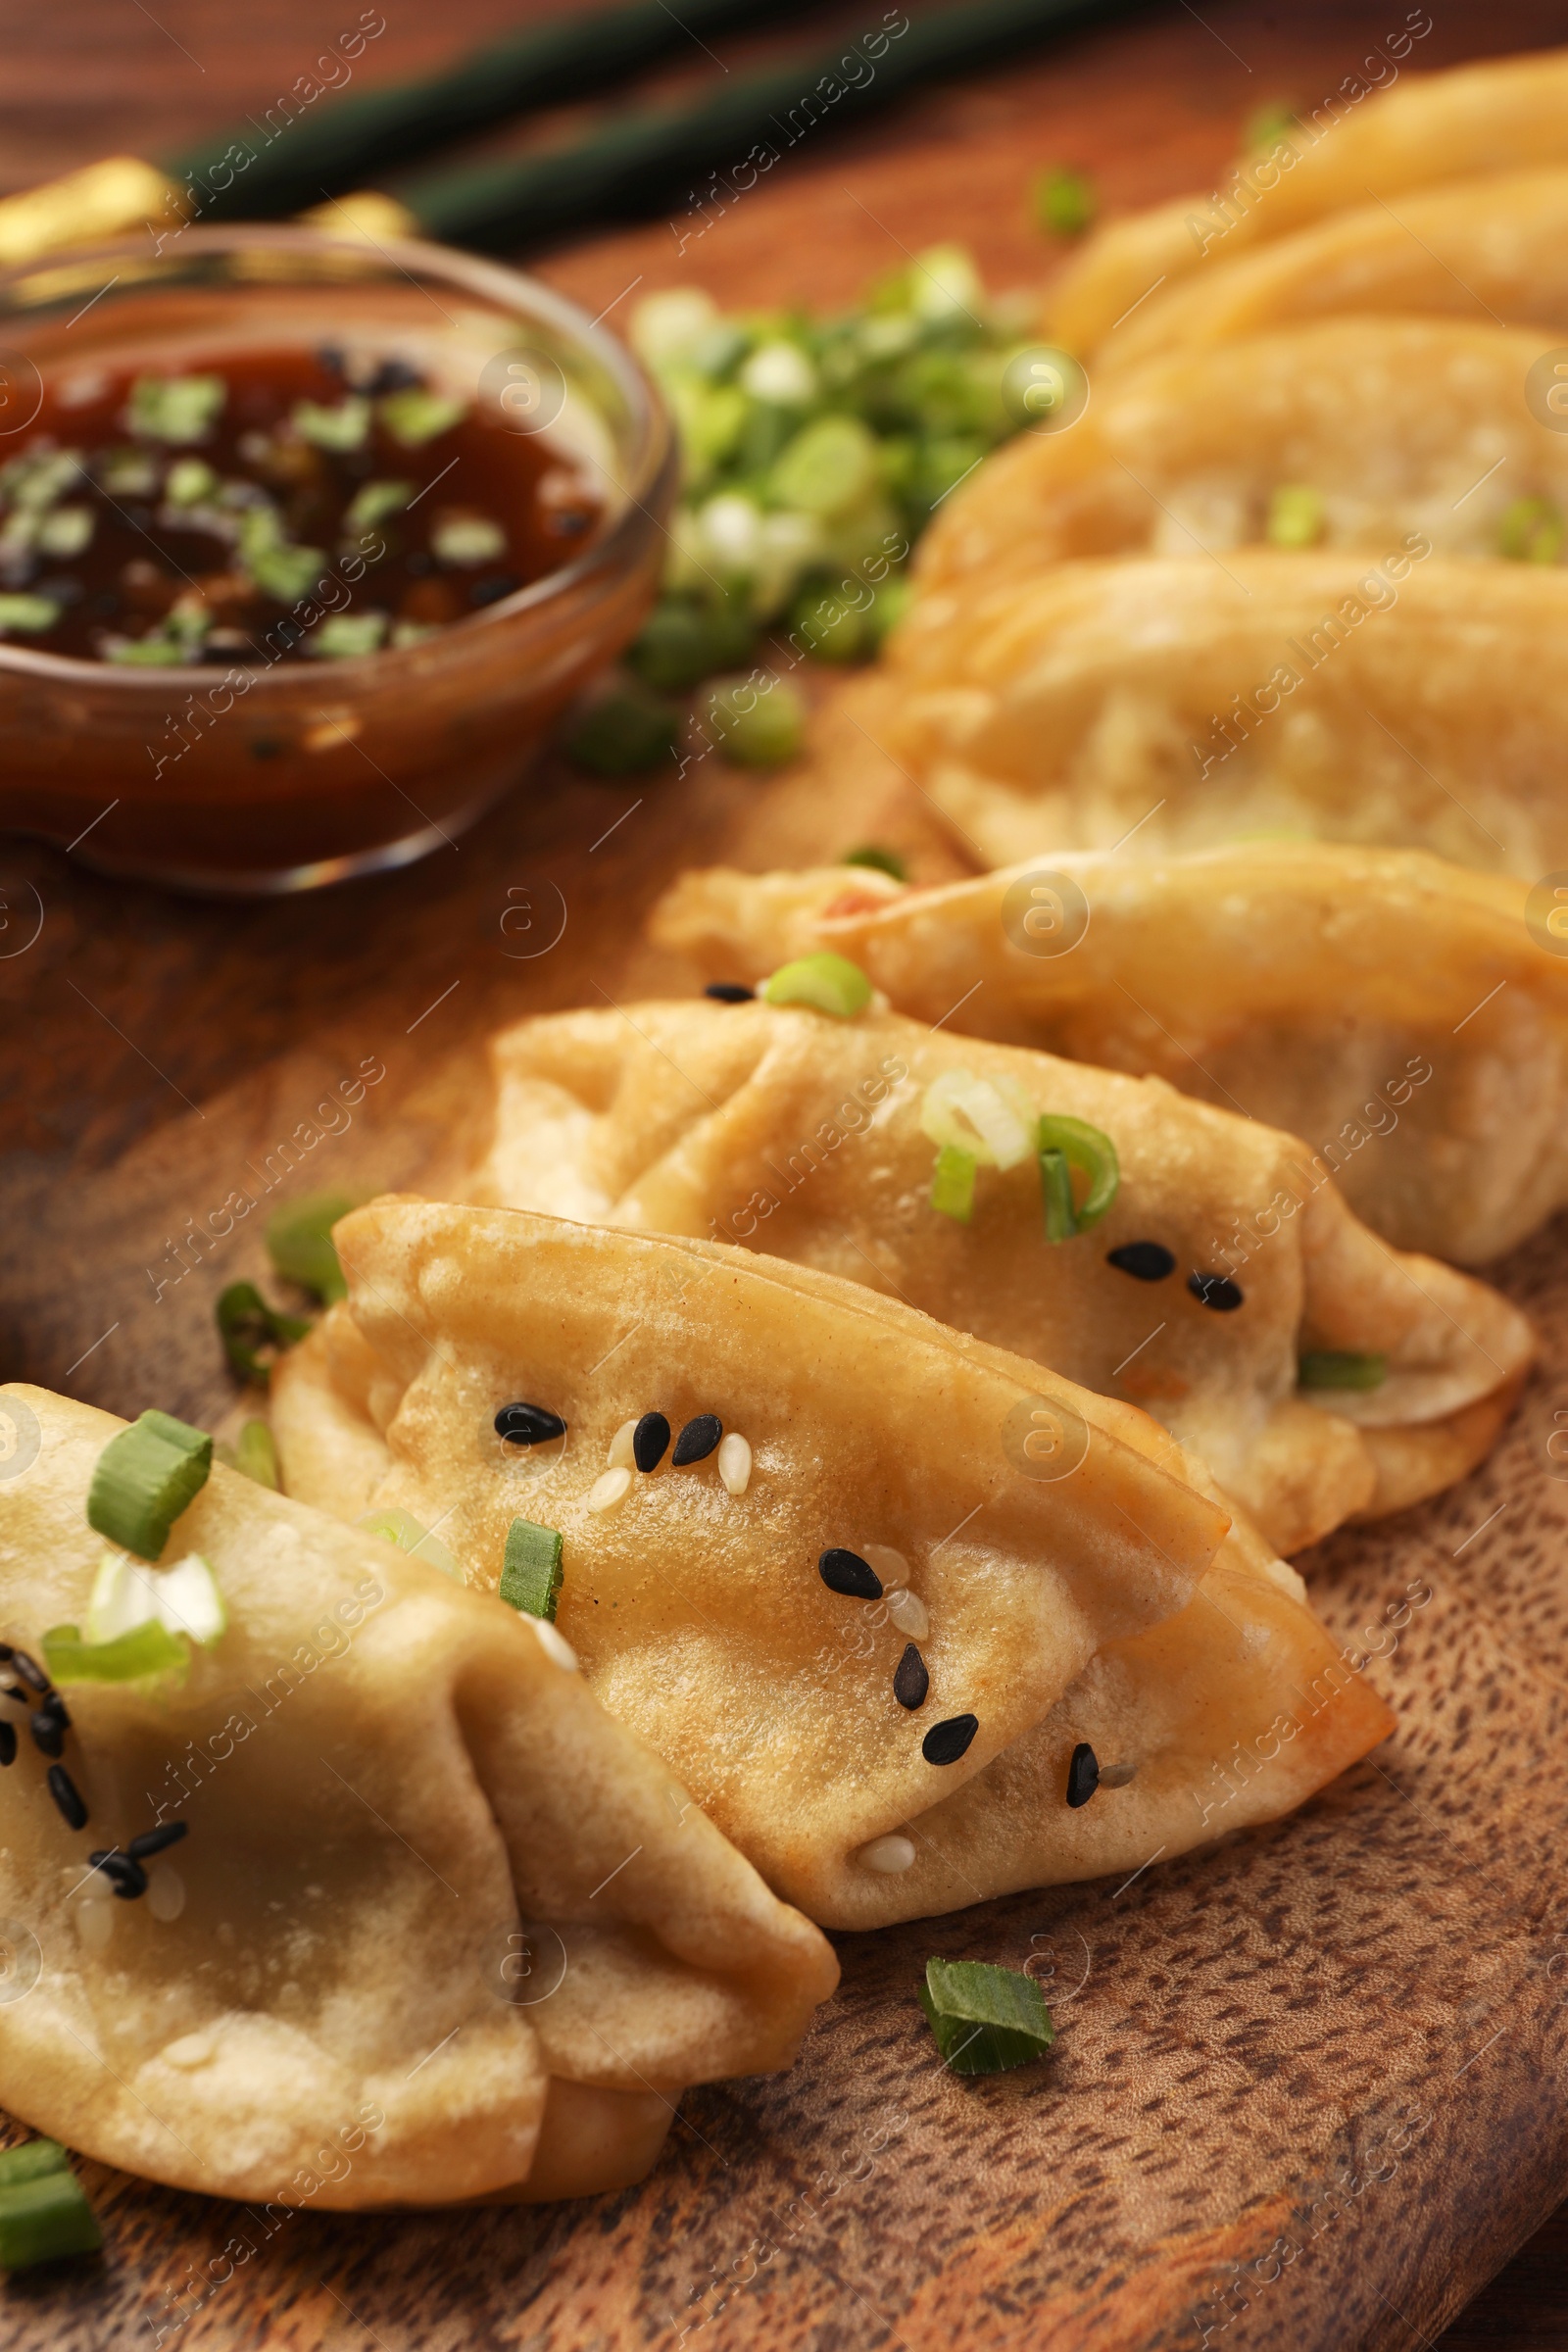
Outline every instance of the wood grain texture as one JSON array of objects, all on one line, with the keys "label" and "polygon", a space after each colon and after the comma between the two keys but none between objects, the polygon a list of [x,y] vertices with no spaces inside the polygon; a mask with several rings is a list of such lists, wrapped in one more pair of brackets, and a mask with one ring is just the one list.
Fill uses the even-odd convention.
[{"label": "wood grain texture", "polygon": [[[1396,2352],[1430,2340],[1568,2191],[1568,1906],[1560,1889],[1568,1672],[1568,1257],[1561,1230],[1521,1250],[1501,1278],[1543,1324],[1545,1363],[1492,1463],[1456,1493],[1387,1527],[1340,1537],[1311,1565],[1319,1606],[1351,1650],[1401,1595],[1410,1612],[1391,1654],[1366,1668],[1400,1711],[1397,1739],[1290,1822],[1112,1884],[993,1902],[945,1921],[839,1942],[845,1979],[790,2076],[695,2091],[647,2184],[580,2207],[422,2217],[256,2219],[86,2166],[110,2257],[5,2287],[0,2329],[18,2352],[143,2345],[437,2348],[852,2347],[1233,2347]],[[870,836],[901,845],[926,879],[955,869],[918,801],[826,802],[808,774],[763,785],[707,761],[678,783],[595,787],[547,768],[457,848],[405,874],[280,906],[211,906],[107,881],[35,845],[0,843],[0,1099],[5,1104],[0,1368],[128,1412],[149,1401],[209,1421],[231,1406],[209,1317],[219,1288],[263,1268],[258,1230],[269,1200],[313,1184],[437,1186],[475,1133],[483,1033],[500,1017],[657,989],[662,966],[634,938],[649,900],[683,861],[811,861]],[[727,301],[835,301],[936,235],[967,236],[996,283],[1040,273],[1023,189],[1042,162],[1089,167],[1117,206],[1211,182],[1251,106],[1332,88],[1403,7],[1159,8],[1006,73],[925,97],[863,134],[801,154],[700,239],[659,221],[550,259],[544,272],[594,310],[658,283],[703,282]],[[352,10],[270,0],[237,16],[212,0],[81,0],[69,15],[7,7],[0,176],[19,184],[117,146],[167,148],[270,101]],[[1061,2037],[1047,2066],[963,2084],[941,2071],[912,1991],[930,1951],[1046,1971]],[[451,0],[439,14],[392,7],[363,78],[413,72],[525,14],[507,0]],[[1555,11],[1515,5],[1439,11],[1424,66],[1558,37]],[[1528,2266],[1461,2324],[1451,2346],[1568,2344]],[[367,1060],[386,1066],[346,1128],[313,1114],[328,1086]],[[227,1237],[179,1245],[235,1192],[258,1202]]]}]

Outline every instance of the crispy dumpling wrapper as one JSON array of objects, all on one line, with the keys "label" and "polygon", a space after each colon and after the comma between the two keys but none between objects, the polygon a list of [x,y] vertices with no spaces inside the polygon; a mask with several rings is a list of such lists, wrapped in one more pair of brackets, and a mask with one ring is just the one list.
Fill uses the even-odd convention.
[{"label": "crispy dumpling wrapper", "polygon": [[1069,853],[935,889],[862,888],[863,876],[843,868],[753,877],[721,868],[686,873],[654,911],[652,937],[692,956],[699,970],[753,982],[791,958],[828,948],[859,963],[897,1010],[957,1030],[1168,1081],[1184,1092],[1301,1136],[1360,1218],[1395,1245],[1475,1266],[1502,1254],[1568,1201],[1568,954],[1548,953],[1526,880],[1462,869],[1419,852],[1258,840],[1170,858]]},{"label": "crispy dumpling wrapper", "polygon": [[1559,785],[1559,745],[1568,738],[1568,681],[1553,650],[1568,628],[1568,571],[1533,564],[1420,558],[1418,547],[1372,562],[1332,554],[1238,550],[1217,561],[1142,558],[1067,564],[1033,582],[921,599],[891,640],[880,676],[850,687],[824,747],[829,766],[892,755],[983,865],[1006,865],[1048,851],[1112,850],[1135,832],[1142,858],[1266,833],[1428,850],[1458,864],[1536,878],[1568,870],[1568,802]]},{"label": "crispy dumpling wrapper", "polygon": [[1359,206],[1200,272],[1152,297],[1106,341],[1101,366],[1134,367],[1166,352],[1198,350],[1338,315],[1446,316],[1540,329],[1556,338],[1568,329],[1568,170],[1500,172],[1408,195],[1392,211],[1381,202]]},{"label": "crispy dumpling wrapper", "polygon": [[1411,76],[1380,92],[1354,74],[1260,155],[1243,159],[1214,191],[1181,198],[1111,223],[1091,238],[1050,289],[1045,324],[1050,337],[1083,359],[1115,346],[1115,329],[1139,304],[1196,276],[1216,272],[1235,257],[1342,210],[1453,180],[1568,162],[1568,52],[1555,50],[1492,60],[1426,77]]},{"label": "crispy dumpling wrapper", "polygon": [[[820,1273],[697,1243],[589,1230],[527,1215],[385,1200],[337,1227],[351,1297],[325,1323],[358,1322],[409,1383],[386,1423],[383,1502],[440,1522],[472,1580],[492,1582],[514,1515],[559,1528],[565,1540],[558,1618],[604,1703],[660,1744],[695,1795],[770,1879],[828,1925],[864,1928],[1119,1866],[1124,1837],[1158,1819],[1174,1849],[1289,1808],[1385,1737],[1392,1721],[1377,1694],[1342,1670],[1293,1573],[1224,1507],[1203,1471],[1147,1417]],[[753,1447],[745,1492],[730,1493],[712,1454],[679,1469],[667,1455],[611,1509],[590,1508],[616,1429],[657,1396],[671,1425],[710,1409]],[[1250,1810],[1206,1824],[1200,1802],[1216,1761],[1316,1685],[1319,1705],[1303,1747],[1250,1786]],[[1117,1821],[1104,1806],[1085,1834],[1064,1824],[1067,1763],[1077,1739],[1131,1740],[1146,1680],[1149,1715],[1127,1754],[1144,1786]],[[325,1326],[278,1367],[276,1414],[285,1477],[293,1477],[290,1434],[335,1385]],[[959,1865],[925,1826],[998,1765],[997,1794],[968,1807],[988,1817],[986,1861]],[[514,1392],[566,1419],[566,1437],[535,1451],[498,1443],[490,1417]],[[880,1600],[829,1590],[815,1563],[836,1543],[866,1544],[886,1581]],[[979,1717],[970,1744],[946,1765],[925,1756],[926,1738],[956,1717]],[[893,1687],[915,1646],[930,1688],[912,1706]],[[927,1615],[915,1644],[908,1638],[903,1589]],[[1138,1646],[1157,1627],[1171,1638],[1151,1653]]]},{"label": "crispy dumpling wrapper", "polygon": [[[684,2083],[788,2066],[810,2014],[838,1978],[832,1954],[809,1923],[777,1902],[658,1761],[514,1613],[365,1534],[219,1466],[172,1532],[166,1563],[199,1550],[222,1591],[228,1628],[180,1682],[71,1686],[64,1764],[89,1809],[85,1829],[67,1826],[27,1737],[4,1783],[8,1811],[0,1898],[12,1941],[40,1960],[34,1984],[4,2010],[0,2098],[15,2117],[106,2163],[208,2194],[342,2208],[586,2194],[640,2179],[657,2154]],[[123,1425],[111,1415],[34,1388],[5,1389],[7,1416],[39,1439],[35,1459],[0,1484],[4,1637],[38,1656],[45,1630],[82,1619],[104,1544],[85,1519],[87,1488],[101,1448]],[[117,1900],[87,1859],[164,1822],[184,1822],[189,1834],[156,1861],[142,1900]]]},{"label": "crispy dumpling wrapper", "polygon": [[[1303,1547],[1348,1519],[1384,1515],[1454,1481],[1488,1450],[1533,1351],[1529,1325],[1498,1294],[1446,1266],[1392,1251],[1354,1219],[1323,1167],[1291,1136],[1178,1095],[1160,1079],[1136,1079],[872,1013],[847,1024],[802,1009],[673,1002],[529,1019],[493,1041],[497,1102],[495,1145],[472,1189],[481,1199],[645,1231],[717,1237],[859,1283],[1096,1391],[1145,1406],[1201,1459],[1282,1553]],[[919,1123],[925,1088],[958,1068],[1020,1088],[1034,1108],[1084,1120],[1112,1140],[1121,1186],[1104,1219],[1065,1244],[1047,1243],[1036,1161],[980,1172],[973,1222],[962,1226],[929,1205],[936,1148]],[[1298,1390],[1298,1357],[1329,1349],[1387,1357],[1387,1378],[1371,1392]],[[1169,1263],[1158,1279],[1136,1279],[1108,1254],[1136,1243],[1157,1243]],[[1235,1283],[1205,1306],[1188,1279],[1205,1275]]]},{"label": "crispy dumpling wrapper", "polygon": [[920,545],[918,574],[924,592],[941,592],[965,579],[988,589],[1067,561],[1121,555],[1188,556],[1268,543],[1275,493],[1308,491],[1320,502],[1314,544],[1362,550],[1372,563],[1414,533],[1441,556],[1496,557],[1505,511],[1526,497],[1568,508],[1568,437],[1530,412],[1521,390],[1543,348],[1542,337],[1491,323],[1362,318],[1313,323],[1212,349],[1177,352],[1114,378],[1070,431],[1022,434],[993,456],[940,508]]}]

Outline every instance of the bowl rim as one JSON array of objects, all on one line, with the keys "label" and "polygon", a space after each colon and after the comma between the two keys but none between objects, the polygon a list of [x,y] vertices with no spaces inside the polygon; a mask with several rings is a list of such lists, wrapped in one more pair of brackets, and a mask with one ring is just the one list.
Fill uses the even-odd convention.
[{"label": "bowl rim", "polygon": [[[0,638],[0,672],[42,682],[91,686],[113,694],[166,699],[171,685],[220,680],[225,668],[250,672],[249,694],[296,690],[309,678],[370,684],[377,671],[451,643],[467,644],[484,628],[520,616],[614,568],[638,514],[658,522],[646,503],[673,451],[673,426],[658,389],[627,344],[546,281],[510,266],[427,239],[370,239],[295,222],[242,222],[181,230],[169,274],[185,255],[269,247],[302,255],[332,252],[390,264],[393,275],[434,274],[512,311],[531,314],[590,354],[615,379],[626,401],[635,436],[621,510],[607,531],[565,564],[490,605],[447,624],[417,647],[383,647],[369,654],[335,658],[309,664],[282,662],[124,665],[39,651]],[[53,267],[147,257],[143,240],[129,236],[43,255],[0,271],[0,341],[10,320],[23,315],[4,308],[10,289]]]}]

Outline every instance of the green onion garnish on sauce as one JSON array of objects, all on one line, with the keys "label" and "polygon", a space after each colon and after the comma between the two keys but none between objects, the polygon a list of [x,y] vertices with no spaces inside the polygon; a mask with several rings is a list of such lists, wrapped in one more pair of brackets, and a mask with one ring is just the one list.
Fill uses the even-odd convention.
[{"label": "green onion garnish on sauce", "polygon": [[805,1004],[843,1020],[855,1017],[869,1004],[872,993],[871,981],[860,967],[843,956],[824,951],[788,962],[773,973],[760,990],[763,1001],[772,1005]]},{"label": "green onion garnish on sauce", "polygon": [[963,1224],[970,1223],[973,1213],[978,1160],[973,1153],[954,1145],[942,1144],[934,1167],[930,1203],[934,1210]]},{"label": "green onion garnish on sauce", "polygon": [[345,1298],[348,1291],[331,1234],[332,1227],[357,1204],[346,1195],[332,1190],[308,1195],[274,1212],[266,1227],[265,1240],[270,1257],[278,1274],[316,1292],[325,1304]]},{"label": "green onion garnish on sauce", "polygon": [[220,1294],[214,1311],[230,1368],[243,1380],[266,1386],[276,1353],[306,1337],[312,1327],[307,1319],[286,1315],[269,1306],[256,1286],[246,1281],[230,1285]]},{"label": "green onion garnish on sauce", "polygon": [[507,1535],[503,1569],[498,1596],[517,1611],[554,1622],[563,1576],[563,1536],[556,1530],[519,1517],[512,1522]]},{"label": "green onion garnish on sauce", "polygon": [[[1062,1242],[1100,1222],[1114,1202],[1119,1186],[1119,1166],[1112,1139],[1087,1122],[1062,1114],[1043,1114],[1038,1122],[1037,1137],[1048,1242]],[[1087,1190],[1081,1203],[1074,1200],[1069,1173],[1074,1168],[1087,1178]]]},{"label": "green onion garnish on sauce", "polygon": [[1298,1360],[1298,1384],[1303,1390],[1370,1391],[1381,1387],[1387,1376],[1387,1354],[1347,1350],[1316,1350],[1303,1353]]},{"label": "green onion garnish on sauce", "polygon": [[61,2257],[97,2251],[103,2242],[91,2208],[71,2167],[65,2149],[56,2141],[39,2138],[0,2154],[0,2267],[15,2271]]},{"label": "green onion garnish on sauce", "polygon": [[202,441],[225,405],[228,388],[222,375],[210,373],[172,377],[148,376],[138,377],[132,387],[125,420],[132,433],[175,445]]},{"label": "green onion garnish on sauce", "polygon": [[951,2072],[976,2077],[1003,2072],[1044,2056],[1054,2040],[1054,2026],[1043,1995],[1034,1980],[1020,1973],[984,1963],[948,1961],[931,1957],[919,1997],[939,2048]]},{"label": "green onion garnish on sauce", "polygon": [[183,1679],[189,1670],[190,1646],[184,1636],[170,1631],[159,1619],[151,1619],[108,1642],[94,1642],[85,1640],[76,1625],[63,1625],[46,1631],[40,1642],[44,1663],[52,1681],[60,1688],[84,1683],[124,1684],[172,1673]]},{"label": "green onion garnish on sauce", "polygon": [[444,396],[423,387],[411,387],[385,395],[375,404],[381,424],[402,447],[416,448],[445,432],[460,421],[466,413],[467,403],[460,399]]},{"label": "green onion garnish on sauce", "polygon": [[312,445],[332,452],[347,452],[361,449],[368,439],[371,416],[369,403],[363,395],[352,394],[330,408],[305,399],[295,403],[290,419],[294,431]]},{"label": "green onion garnish on sauce", "polygon": [[146,1411],[106,1445],[95,1465],[87,1501],[87,1522],[109,1541],[147,1560],[160,1557],[173,1524],[206,1483],[211,1471],[213,1445],[211,1437],[157,1410]]}]

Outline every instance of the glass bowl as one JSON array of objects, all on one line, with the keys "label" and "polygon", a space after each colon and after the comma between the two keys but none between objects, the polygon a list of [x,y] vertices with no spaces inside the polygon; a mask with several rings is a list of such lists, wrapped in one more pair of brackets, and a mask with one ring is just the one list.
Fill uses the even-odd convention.
[{"label": "glass bowl", "polygon": [[259,893],[300,890],[415,859],[453,838],[518,779],[561,708],[634,636],[657,591],[679,459],[665,412],[627,349],[564,298],[526,274],[418,241],[373,246],[304,227],[188,228],[165,238],[160,253],[129,241],[50,259],[0,276],[0,462],[23,445],[45,381],[132,363],[167,371],[302,343],[370,350],[413,363],[436,388],[498,407],[511,429],[540,431],[597,485],[604,514],[592,539],[558,569],[413,646],[356,658],[239,666],[123,667],[0,643],[0,828],[41,836],[110,873],[205,891]]}]

